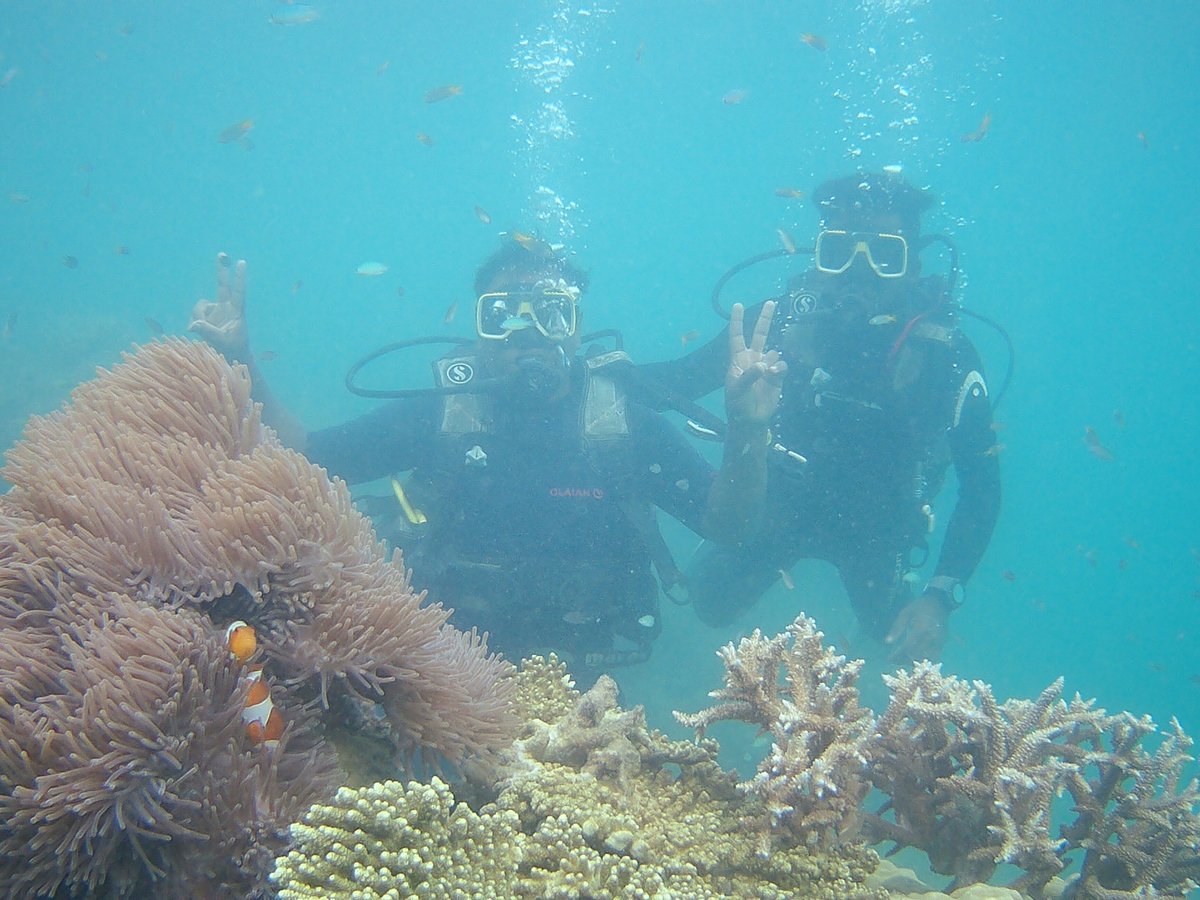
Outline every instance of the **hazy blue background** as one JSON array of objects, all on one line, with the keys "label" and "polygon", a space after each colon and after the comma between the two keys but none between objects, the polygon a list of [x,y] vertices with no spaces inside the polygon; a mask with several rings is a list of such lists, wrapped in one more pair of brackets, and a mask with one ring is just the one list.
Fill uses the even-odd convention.
[{"label": "hazy blue background", "polygon": [[[425,333],[471,333],[471,272],[508,227],[564,238],[594,280],[585,308],[589,326],[621,326],[637,359],[673,357],[686,330],[717,331],[707,294],[728,265],[776,245],[776,227],[810,240],[816,216],[807,205],[775,196],[854,169],[896,164],[945,200],[932,221],[960,245],[967,305],[1004,323],[1017,345],[1017,373],[1001,409],[1005,503],[999,530],[954,622],[945,669],[993,683],[999,695],[1032,696],[1061,673],[1068,690],[1200,732],[1200,542],[1197,449],[1197,125],[1200,9],[1194,2],[732,2],[644,2],[314,3],[315,21],[283,26],[268,23],[296,6],[206,2],[0,3],[0,323],[0,442],[11,445],[28,415],[54,409],[74,385],[152,331],[147,316],[180,333],[196,298],[212,295],[212,259],[219,249],[250,260],[250,317],[255,348],[279,353],[267,368],[276,389],[312,427],[366,408],[340,386],[347,364],[382,342]],[[673,729],[669,709],[697,710],[720,679],[714,649],[740,632],[708,630],[672,606],[655,660],[619,675],[628,701],[647,703],[653,725]],[[829,633],[862,654],[839,587],[824,566],[799,567],[796,591],[775,590],[743,625],[779,630],[803,604]],[[782,263],[733,283],[726,299],[757,299],[789,272]],[[985,329],[967,325],[986,354],[994,386],[1004,370],[1004,346]],[[408,359],[387,377],[414,386],[428,379],[424,361]],[[252,118],[251,147],[216,140],[225,127]],[[1082,441],[1085,425],[1094,427],[1116,460],[1095,459]],[[532,200],[539,184],[552,189],[565,208],[547,211]],[[391,266],[382,278],[356,277],[355,266],[371,259]],[[462,95],[427,105],[426,90],[460,83]],[[993,123],[985,141],[961,143],[988,111]],[[826,37],[825,53],[801,42],[802,31]],[[463,309],[450,327],[442,319],[453,301]],[[683,556],[695,541],[671,531]],[[877,696],[877,660],[865,679]]]}]

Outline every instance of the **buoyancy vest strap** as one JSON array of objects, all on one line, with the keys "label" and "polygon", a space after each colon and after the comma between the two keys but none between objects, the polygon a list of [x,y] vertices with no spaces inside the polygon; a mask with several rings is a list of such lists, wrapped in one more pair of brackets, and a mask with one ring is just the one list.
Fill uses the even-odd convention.
[{"label": "buoyancy vest strap", "polygon": [[[462,435],[486,432],[487,428],[485,421],[485,393],[451,393],[442,397],[442,412],[439,432],[444,435]],[[474,355],[442,357],[434,361],[435,379],[438,387],[456,387],[467,385],[478,376],[478,364]]]}]

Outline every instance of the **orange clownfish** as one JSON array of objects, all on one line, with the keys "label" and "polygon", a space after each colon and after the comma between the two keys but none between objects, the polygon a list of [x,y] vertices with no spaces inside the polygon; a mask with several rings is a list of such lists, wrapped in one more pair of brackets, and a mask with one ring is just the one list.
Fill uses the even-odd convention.
[{"label": "orange clownfish", "polygon": [[257,649],[257,639],[255,629],[243,621],[239,620],[230,624],[226,631],[226,642],[231,655],[238,661],[243,663],[253,657]]},{"label": "orange clownfish", "polygon": [[246,727],[246,734],[251,742],[270,747],[277,746],[284,729],[284,721],[281,713],[274,705],[270,695],[269,686],[263,678],[263,670],[261,665],[248,669],[246,676],[250,683],[250,687],[242,717]]}]

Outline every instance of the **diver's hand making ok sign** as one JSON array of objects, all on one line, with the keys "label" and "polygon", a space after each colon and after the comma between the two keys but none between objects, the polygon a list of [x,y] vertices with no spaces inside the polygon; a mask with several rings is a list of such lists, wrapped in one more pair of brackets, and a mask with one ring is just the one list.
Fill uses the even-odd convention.
[{"label": "diver's hand making ok sign", "polygon": [[771,421],[779,402],[783,380],[788,368],[778,351],[765,349],[776,307],[775,301],[767,301],[763,306],[749,344],[746,344],[744,328],[744,306],[736,303],[731,310],[729,330],[730,364],[726,377],[725,392],[726,415],[731,425],[765,425]]}]

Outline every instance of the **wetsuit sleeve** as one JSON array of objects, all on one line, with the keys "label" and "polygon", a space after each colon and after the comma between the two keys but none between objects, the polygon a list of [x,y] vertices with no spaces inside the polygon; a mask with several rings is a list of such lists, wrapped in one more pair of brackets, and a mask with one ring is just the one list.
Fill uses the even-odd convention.
[{"label": "wetsuit sleeve", "polygon": [[696,350],[675,360],[637,366],[638,374],[646,389],[644,396],[639,393],[638,400],[656,408],[666,408],[661,398],[671,394],[690,400],[696,400],[722,388],[729,361],[728,337],[723,329],[718,335]]},{"label": "wetsuit sleeve", "polygon": [[358,484],[393,473],[406,471],[420,465],[428,451],[434,431],[435,399],[422,397],[392,401],[370,412],[341,424],[310,433],[305,448],[306,457],[351,484]]},{"label": "wetsuit sleeve", "polygon": [[[723,387],[730,360],[727,330],[722,328],[713,338],[697,349],[679,359],[636,366],[639,383],[632,385],[631,395],[640,402],[660,411],[671,406],[670,399],[674,395],[690,402],[704,397]],[[764,303],[758,303],[746,310],[744,322],[747,338],[751,337]],[[782,320],[777,312],[768,343],[768,349],[779,348]]]},{"label": "wetsuit sleeve", "polygon": [[682,433],[661,415],[639,404],[630,403],[628,410],[632,435],[630,450],[622,464],[626,471],[620,474],[620,481],[634,498],[652,503],[703,537],[703,520],[715,471],[691,445]]},{"label": "wetsuit sleeve", "polygon": [[935,574],[950,577],[963,583],[971,576],[986,550],[999,515],[1001,500],[1001,480],[998,454],[993,450],[996,435],[992,427],[991,399],[983,388],[982,366],[975,348],[965,343],[957,349],[954,385],[954,415],[949,436],[950,448],[959,486],[958,500],[949,522]]}]

